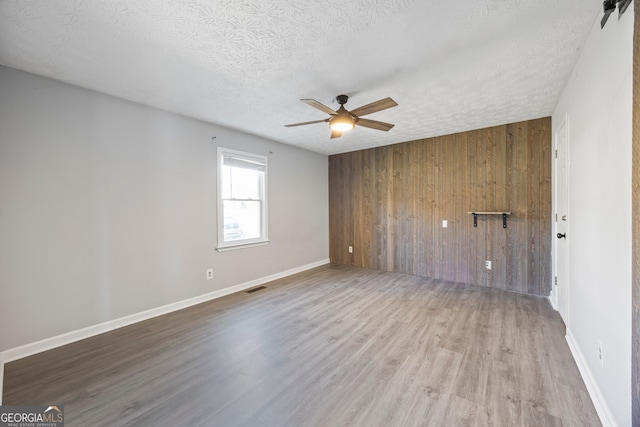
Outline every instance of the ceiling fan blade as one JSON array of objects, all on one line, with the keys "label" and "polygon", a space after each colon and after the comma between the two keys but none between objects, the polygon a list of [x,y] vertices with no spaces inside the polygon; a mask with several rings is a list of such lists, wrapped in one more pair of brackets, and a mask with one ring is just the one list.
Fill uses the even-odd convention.
[{"label": "ceiling fan blade", "polygon": [[398,105],[394,100],[389,97],[379,100],[369,104],[362,106],[350,111],[350,113],[358,117],[380,111],[386,109],[394,107]]},{"label": "ceiling fan blade", "polygon": [[330,119],[326,119],[322,120],[318,120],[306,122],[292,124],[284,125],[286,127],[292,127],[306,125],[318,123],[328,122],[329,120]]},{"label": "ceiling fan blade", "polygon": [[373,120],[365,119],[360,118],[357,122],[356,125],[373,129],[385,131],[388,131],[395,126],[392,124]]},{"label": "ceiling fan blade", "polygon": [[331,135],[331,139],[338,138],[342,136],[342,132],[338,131],[336,131],[332,130]]},{"label": "ceiling fan blade", "polygon": [[305,103],[322,111],[328,114],[334,115],[338,113],[337,112],[328,107],[313,99],[301,99],[301,101],[305,102]]}]

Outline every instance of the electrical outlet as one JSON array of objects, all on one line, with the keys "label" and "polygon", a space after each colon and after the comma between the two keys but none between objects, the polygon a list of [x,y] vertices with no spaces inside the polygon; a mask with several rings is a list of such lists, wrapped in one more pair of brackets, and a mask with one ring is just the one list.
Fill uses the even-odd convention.
[{"label": "electrical outlet", "polygon": [[213,269],[211,268],[206,270],[206,279],[209,280],[213,279]]},{"label": "electrical outlet", "polygon": [[353,253],[353,246],[348,246],[348,251],[349,253]]},{"label": "electrical outlet", "polygon": [[447,228],[448,226],[448,221],[446,220],[442,220],[442,226],[443,228]]},{"label": "electrical outlet", "polygon": [[598,360],[600,361],[601,367],[604,367],[603,350],[602,342],[598,341]]},{"label": "electrical outlet", "polygon": [[485,268],[488,270],[492,270],[492,262],[490,260],[486,260],[485,263]]}]

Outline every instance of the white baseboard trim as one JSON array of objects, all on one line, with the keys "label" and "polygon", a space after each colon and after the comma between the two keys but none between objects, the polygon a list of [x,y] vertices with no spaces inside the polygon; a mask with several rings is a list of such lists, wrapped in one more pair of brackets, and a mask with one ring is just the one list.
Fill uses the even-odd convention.
[{"label": "white baseboard trim", "polygon": [[142,321],[215,299],[285,277],[317,267],[328,264],[330,259],[322,260],[233,286],[181,301],[169,304],[102,323],[41,340],[4,351],[0,353],[0,406],[2,402],[2,389],[4,370],[4,364],[16,360],[107,332]]},{"label": "white baseboard trim", "polygon": [[599,416],[603,427],[618,427],[618,426],[589,368],[583,354],[577,344],[570,330],[567,329],[566,336],[566,340],[583,379],[592,401]]},{"label": "white baseboard trim", "polygon": [[555,289],[553,285],[552,288],[550,292],[550,295],[547,297],[549,300],[553,309],[556,311],[558,311],[557,304],[557,296],[554,291]]}]

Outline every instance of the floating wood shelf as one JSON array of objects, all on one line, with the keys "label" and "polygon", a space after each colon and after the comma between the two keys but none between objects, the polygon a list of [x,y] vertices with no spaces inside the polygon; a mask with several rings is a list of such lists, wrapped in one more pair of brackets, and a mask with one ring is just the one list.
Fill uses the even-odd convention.
[{"label": "floating wood shelf", "polygon": [[503,228],[507,228],[507,216],[511,214],[511,212],[499,212],[495,211],[497,212],[467,212],[472,215],[473,215],[473,221],[474,227],[477,227],[477,216],[480,215],[502,215],[503,223]]}]

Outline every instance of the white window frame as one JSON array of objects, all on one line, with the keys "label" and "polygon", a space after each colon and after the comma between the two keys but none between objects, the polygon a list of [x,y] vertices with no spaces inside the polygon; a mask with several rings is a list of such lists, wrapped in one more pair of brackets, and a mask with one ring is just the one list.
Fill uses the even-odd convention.
[{"label": "white window frame", "polygon": [[[269,243],[268,236],[268,229],[267,214],[268,210],[267,201],[267,178],[268,174],[267,157],[262,155],[235,150],[217,146],[217,216],[218,244],[216,248],[219,252],[256,246],[265,245]],[[232,157],[253,162],[260,162],[264,164],[264,171],[261,192],[261,227],[262,235],[256,238],[237,240],[224,242],[224,215],[223,182],[223,159],[226,157]]]}]

